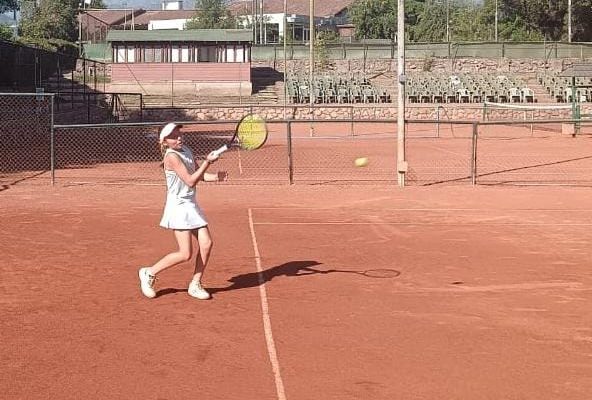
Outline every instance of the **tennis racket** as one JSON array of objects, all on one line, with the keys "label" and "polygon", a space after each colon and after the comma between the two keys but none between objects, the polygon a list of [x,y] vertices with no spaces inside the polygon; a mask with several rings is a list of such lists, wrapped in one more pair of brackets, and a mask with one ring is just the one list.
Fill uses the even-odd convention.
[{"label": "tennis racket", "polygon": [[254,150],[260,148],[266,142],[268,134],[267,127],[263,118],[255,114],[248,114],[239,121],[234,134],[228,142],[213,152],[219,156],[233,147],[245,150]]}]

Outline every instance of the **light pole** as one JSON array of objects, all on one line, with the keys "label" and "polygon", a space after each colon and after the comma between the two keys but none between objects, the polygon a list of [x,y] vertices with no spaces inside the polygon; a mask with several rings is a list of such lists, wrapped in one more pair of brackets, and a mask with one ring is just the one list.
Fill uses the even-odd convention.
[{"label": "light pole", "polygon": [[287,0],[284,0],[283,8],[284,12],[283,21],[283,45],[284,67],[284,98],[283,117],[285,121],[287,114],[286,110],[287,96],[287,87],[288,83],[287,74]]},{"label": "light pole", "polygon": [[568,0],[568,42],[570,42],[571,44],[572,38],[572,0]]},{"label": "light pole", "polygon": [[398,184],[401,188],[405,186],[405,177],[407,169],[407,163],[405,159],[405,83],[406,79],[405,72],[405,25],[404,0],[398,0],[397,27],[397,42],[398,64],[398,100],[397,123],[397,166]]},{"label": "light pole", "polygon": [[311,119],[310,132],[310,136],[314,136],[314,126],[312,120],[315,117],[313,112],[315,96],[314,89],[314,40],[315,36],[314,15],[315,0],[310,0],[309,32],[309,86],[310,108]]},{"label": "light pole", "polygon": [[446,41],[449,42],[450,42],[450,38],[449,23],[449,4],[450,0],[446,0]]},{"label": "light pole", "polygon": [[495,3],[495,42],[498,42],[498,0],[496,0]]}]

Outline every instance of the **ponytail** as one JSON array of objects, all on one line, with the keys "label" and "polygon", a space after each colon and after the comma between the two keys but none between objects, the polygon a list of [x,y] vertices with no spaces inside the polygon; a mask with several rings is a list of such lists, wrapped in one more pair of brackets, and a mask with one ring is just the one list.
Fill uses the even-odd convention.
[{"label": "ponytail", "polygon": [[161,154],[162,160],[160,164],[160,167],[164,168],[164,157],[168,148],[169,147],[165,144],[167,143],[159,143],[159,149]]}]

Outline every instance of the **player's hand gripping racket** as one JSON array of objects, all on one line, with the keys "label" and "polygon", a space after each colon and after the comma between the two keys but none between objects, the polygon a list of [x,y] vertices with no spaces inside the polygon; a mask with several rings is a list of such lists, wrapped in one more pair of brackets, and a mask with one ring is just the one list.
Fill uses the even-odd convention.
[{"label": "player's hand gripping racket", "polygon": [[225,145],[214,151],[218,156],[232,148],[239,148],[245,150],[254,150],[260,148],[266,142],[268,133],[264,119],[256,114],[248,114],[239,121],[233,136]]}]

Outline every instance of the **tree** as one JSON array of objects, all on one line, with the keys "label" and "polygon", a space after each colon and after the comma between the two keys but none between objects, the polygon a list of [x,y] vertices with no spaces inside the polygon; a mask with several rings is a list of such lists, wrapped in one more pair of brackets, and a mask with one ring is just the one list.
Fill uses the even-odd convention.
[{"label": "tree", "polygon": [[30,17],[21,20],[21,28],[22,36],[28,37],[34,39],[55,39],[73,42],[77,39],[77,22],[76,18],[78,2],[70,0],[43,0],[40,6],[36,7]]},{"label": "tree", "polygon": [[17,10],[19,9],[19,5],[17,0],[0,0],[0,13],[4,13],[8,11],[12,11]]},{"label": "tree", "polygon": [[228,29],[235,28],[237,24],[235,19],[227,8],[223,0],[196,0],[195,7],[198,10],[192,19],[187,22],[186,29]]},{"label": "tree", "polygon": [[[592,24],[589,22],[592,21],[592,0],[579,0],[573,5],[572,12],[573,16],[572,21],[572,40],[575,41],[592,42]],[[567,27],[567,20],[565,24]]]},{"label": "tree", "polygon": [[[355,0],[349,9],[348,14],[355,27],[357,39],[392,39],[396,36],[397,24],[397,0]],[[424,0],[407,0],[405,4],[405,22],[410,27],[415,25],[418,21],[420,12],[424,9]],[[409,39],[414,41],[414,33],[412,29],[408,29]]]},{"label": "tree", "polygon": [[13,39],[13,29],[9,26],[5,24],[0,24],[0,39],[9,41]]},{"label": "tree", "polygon": [[97,9],[105,9],[107,8],[103,1],[104,0],[91,0],[90,8]]},{"label": "tree", "polygon": [[352,22],[355,26],[355,31],[357,39],[386,39],[393,38],[396,32],[397,10],[396,0],[355,0],[348,11],[349,16]]}]

